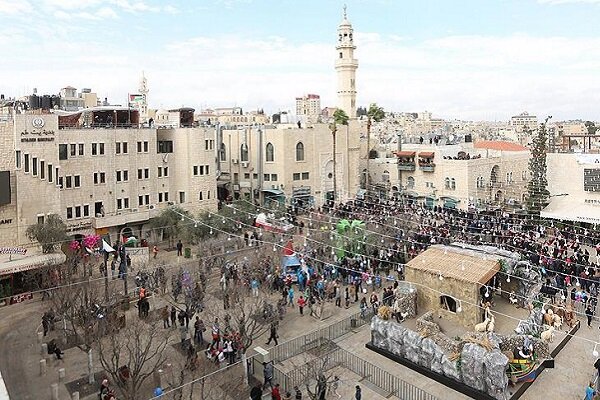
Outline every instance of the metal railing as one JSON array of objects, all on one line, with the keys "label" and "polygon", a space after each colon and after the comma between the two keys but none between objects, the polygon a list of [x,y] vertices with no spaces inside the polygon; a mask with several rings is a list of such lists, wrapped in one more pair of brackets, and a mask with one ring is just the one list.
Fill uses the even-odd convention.
[{"label": "metal railing", "polygon": [[319,347],[325,341],[332,341],[340,337],[365,324],[370,323],[373,312],[370,307],[363,313],[356,313],[347,318],[299,337],[298,337],[274,347],[270,351],[271,360],[275,362],[280,362],[312,349]]},{"label": "metal railing", "polygon": [[276,367],[274,369],[274,379],[278,383],[287,391],[291,391],[294,386],[299,386],[308,382],[312,383],[317,380],[318,375],[338,366],[342,367],[351,371],[362,378],[363,381],[367,381],[380,389],[384,392],[386,397],[395,396],[400,399],[405,400],[438,400],[438,398],[420,388],[413,385],[403,380],[381,368],[341,348],[338,348],[321,357],[310,361],[300,366],[296,366],[287,373],[282,371]]}]

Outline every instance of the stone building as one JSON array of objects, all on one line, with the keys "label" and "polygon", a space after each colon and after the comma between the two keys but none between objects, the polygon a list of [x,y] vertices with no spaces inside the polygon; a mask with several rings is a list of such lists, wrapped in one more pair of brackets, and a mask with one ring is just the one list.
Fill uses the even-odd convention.
[{"label": "stone building", "polygon": [[[312,127],[307,129],[272,126],[249,127],[241,129],[222,129],[218,141],[219,145],[218,162],[220,191],[235,198],[253,199],[262,203],[273,201],[285,202],[301,206],[322,204],[328,199],[332,198],[333,188],[333,139],[328,124],[316,124]],[[351,120],[349,126],[339,127],[336,137],[336,155],[337,199],[341,201],[355,196],[359,187],[359,146],[358,121]]]},{"label": "stone building", "polygon": [[402,195],[410,202],[419,202],[431,207],[436,206],[462,209],[507,206],[519,207],[525,202],[529,177],[528,166],[530,155],[528,149],[515,143],[496,141],[483,141],[475,143],[464,143],[453,145],[403,144],[400,152],[390,148],[378,150],[378,157],[372,160],[370,165],[372,188],[380,197],[390,197]]},{"label": "stone building", "polygon": [[313,123],[317,122],[320,116],[321,112],[321,107],[320,96],[316,94],[308,94],[300,97],[296,97],[296,115],[303,116],[306,122]]},{"label": "stone building", "polygon": [[482,287],[486,285],[500,270],[500,263],[498,259],[479,251],[452,246],[434,245],[408,262],[405,268],[406,281],[416,284],[418,309],[420,314],[428,311],[459,324],[470,330],[478,323],[482,321],[482,313],[479,307]]},{"label": "stone building", "polygon": [[194,213],[204,210],[215,210],[217,206],[214,129],[188,128],[138,128],[136,110],[116,107],[95,107],[82,112],[53,114],[17,114],[0,125],[0,171],[10,171],[11,196],[8,204],[0,205],[0,229],[0,246],[26,245],[31,243],[26,237],[27,227],[42,221],[50,214],[59,214],[67,225],[70,235],[109,234],[114,241],[118,234],[129,233],[141,238],[146,238],[146,223],[163,209],[176,204]]}]

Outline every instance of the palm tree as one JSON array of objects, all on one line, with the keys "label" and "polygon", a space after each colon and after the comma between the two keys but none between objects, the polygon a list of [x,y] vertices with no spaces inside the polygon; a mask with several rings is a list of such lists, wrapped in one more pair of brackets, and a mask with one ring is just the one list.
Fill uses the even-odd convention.
[{"label": "palm tree", "polygon": [[336,164],[336,141],[337,125],[348,125],[349,116],[341,109],[337,109],[333,115],[333,120],[329,125],[332,135],[332,143],[333,165],[333,196],[332,200],[335,205],[337,190]]},{"label": "palm tree", "polygon": [[371,103],[367,112],[367,159],[366,170],[365,189],[367,190],[367,194],[370,190],[370,171],[369,167],[370,163],[370,138],[371,128],[372,122],[379,122],[385,117],[385,113],[382,107],[378,107],[376,103]]}]

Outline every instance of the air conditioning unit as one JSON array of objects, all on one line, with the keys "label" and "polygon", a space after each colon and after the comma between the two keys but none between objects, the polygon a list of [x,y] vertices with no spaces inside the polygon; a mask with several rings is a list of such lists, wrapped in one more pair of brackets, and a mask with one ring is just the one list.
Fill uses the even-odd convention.
[{"label": "air conditioning unit", "polygon": [[232,159],[231,162],[232,160],[232,164],[238,164],[239,160],[237,159]]},{"label": "air conditioning unit", "polygon": [[148,209],[151,209],[149,210],[155,209],[155,205],[151,205],[153,204],[149,205],[148,204]]},{"label": "air conditioning unit", "polygon": [[249,164],[249,162],[241,162],[241,165],[243,168],[247,168]]}]

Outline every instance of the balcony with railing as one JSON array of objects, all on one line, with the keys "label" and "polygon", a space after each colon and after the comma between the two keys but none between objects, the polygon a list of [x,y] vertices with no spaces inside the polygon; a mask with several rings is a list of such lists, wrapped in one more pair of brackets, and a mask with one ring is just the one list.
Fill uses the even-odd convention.
[{"label": "balcony with railing", "polygon": [[99,213],[91,219],[93,228],[96,229],[124,225],[128,223],[141,222],[147,221],[151,218],[155,217],[159,212],[154,206],[146,206],[144,208],[125,209],[117,212],[103,215]]},{"label": "balcony with railing", "polygon": [[434,172],[435,170],[435,163],[433,162],[434,156],[434,152],[420,152],[419,155],[419,160],[418,162],[420,170],[424,172]]},{"label": "balcony with railing", "polygon": [[398,151],[394,153],[398,159],[398,171],[415,171],[416,168],[415,159],[416,152],[412,151]]}]

